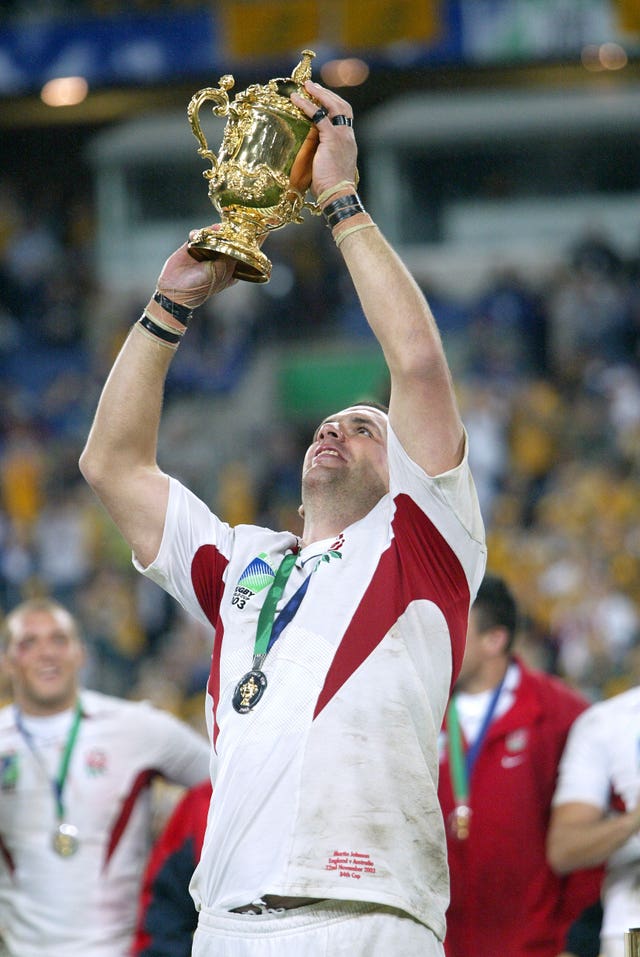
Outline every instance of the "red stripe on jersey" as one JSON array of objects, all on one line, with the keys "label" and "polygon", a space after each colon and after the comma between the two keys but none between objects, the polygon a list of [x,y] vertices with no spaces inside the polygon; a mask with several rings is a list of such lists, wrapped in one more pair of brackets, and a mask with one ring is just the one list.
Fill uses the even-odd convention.
[{"label": "red stripe on jersey", "polygon": [[220,663],[222,644],[224,629],[223,622],[219,620],[215,632],[211,666],[209,677],[207,685],[207,690],[213,702],[213,747],[215,751],[219,730],[219,726],[217,720],[217,704],[219,699],[220,677]]},{"label": "red stripe on jersey", "polygon": [[627,813],[627,808],[624,800],[620,794],[615,791],[612,786],[610,791],[609,804],[610,809],[622,814]]},{"label": "red stripe on jersey", "polygon": [[129,820],[136,802],[141,792],[149,786],[153,778],[159,774],[158,770],[148,769],[140,772],[135,778],[131,789],[126,799],[123,804],[119,815],[112,830],[110,839],[108,845],[104,863],[105,870],[112,855],[115,851]]},{"label": "red stripe on jersey", "polygon": [[[463,568],[450,546],[422,510],[404,493],[395,498],[396,511],[392,522],[393,540],[381,557],[378,566],[348,627],[335,654],[316,704],[314,719],[356,670],[375,649],[410,604],[416,600],[430,600],[440,609],[447,623],[452,643],[452,684],[458,674],[463,656],[470,601],[469,587]],[[428,640],[428,636],[416,636],[415,640]]]},{"label": "red stripe on jersey", "polygon": [[224,591],[223,576],[229,561],[223,556],[213,544],[208,544],[199,547],[192,560],[191,569],[191,579],[196,596],[201,607],[211,624],[216,628],[220,605]]},{"label": "red stripe on jersey", "polygon": [[191,580],[198,602],[215,630],[211,669],[208,682],[208,691],[214,703],[213,720],[213,744],[215,748],[219,731],[216,715],[216,705],[219,698],[220,660],[224,628],[218,613],[224,589],[223,575],[229,562],[212,543],[200,547],[194,556],[191,567]]}]

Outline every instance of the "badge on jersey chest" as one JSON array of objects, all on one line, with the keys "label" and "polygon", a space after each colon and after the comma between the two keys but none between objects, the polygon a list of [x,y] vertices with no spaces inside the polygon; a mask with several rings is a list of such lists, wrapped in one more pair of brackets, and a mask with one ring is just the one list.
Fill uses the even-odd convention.
[{"label": "badge on jersey chest", "polygon": [[266,553],[261,553],[249,563],[242,573],[235,587],[231,602],[232,606],[240,610],[244,609],[248,602],[258,593],[272,584],[276,573],[266,559]]},{"label": "badge on jersey chest", "polygon": [[239,714],[246,714],[259,702],[262,697],[267,684],[267,679],[263,672],[257,669],[252,669],[240,679],[236,686],[232,700],[233,707]]},{"label": "badge on jersey chest", "polygon": [[6,793],[15,791],[17,786],[19,775],[19,763],[18,754],[14,752],[10,752],[0,755],[0,789]]}]

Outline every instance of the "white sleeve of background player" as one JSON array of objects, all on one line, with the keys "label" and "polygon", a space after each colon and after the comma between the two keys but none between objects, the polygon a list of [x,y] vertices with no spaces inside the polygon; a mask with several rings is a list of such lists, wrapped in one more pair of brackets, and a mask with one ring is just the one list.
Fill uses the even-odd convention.
[{"label": "white sleeve of background player", "polygon": [[171,478],[168,504],[162,540],[158,554],[154,562],[144,569],[133,555],[133,563],[137,570],[154,581],[175,598],[187,611],[200,621],[209,624],[194,593],[191,575],[193,558],[202,546],[213,545],[221,555],[228,559],[230,555],[234,534],[230,526],[218,519],[204,502],[175,479]]},{"label": "white sleeve of background player", "polygon": [[209,777],[210,747],[208,741],[203,735],[170,714],[146,702],[142,702],[136,707],[140,708],[138,718],[144,725],[147,741],[145,749],[149,765],[159,772],[169,781],[186,787],[190,787]]},{"label": "white sleeve of background player", "polygon": [[554,806],[574,802],[590,804],[605,811],[609,805],[611,782],[608,754],[604,732],[608,726],[599,714],[600,710],[597,706],[593,706],[576,719],[570,730],[559,767],[558,778],[553,801]]}]

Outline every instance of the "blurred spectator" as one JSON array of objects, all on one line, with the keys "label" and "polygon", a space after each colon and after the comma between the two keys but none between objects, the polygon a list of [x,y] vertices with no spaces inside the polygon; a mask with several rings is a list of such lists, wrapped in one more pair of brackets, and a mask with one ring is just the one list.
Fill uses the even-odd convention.
[{"label": "blurred spectator", "polygon": [[446,824],[451,893],[444,946],[447,957],[527,957],[557,957],[571,923],[585,907],[598,899],[602,875],[599,870],[578,872],[569,879],[558,878],[546,864],[546,836],[558,764],[569,728],[589,703],[555,678],[529,668],[512,652],[518,629],[518,608],[505,580],[489,573],[483,580],[470,613],[466,647],[461,670],[449,704],[441,746],[439,796]]},{"label": "blurred spectator", "polygon": [[134,590],[130,583],[128,574],[115,567],[105,566],[97,567],[77,598],[77,612],[80,619],[89,653],[89,664],[92,671],[92,682],[98,680],[101,688],[113,694],[119,687],[129,694],[136,678],[137,668],[145,651],[146,640],[137,613]]},{"label": "blurred spectator", "polygon": [[602,922],[602,903],[598,901],[584,910],[569,929],[565,944],[565,950],[557,957],[600,957],[600,933]]},{"label": "blurred spectator", "polygon": [[211,783],[207,781],[189,790],[179,802],[161,834],[154,845],[144,874],[137,929],[132,954],[136,957],[190,957],[193,934],[197,925],[198,915],[189,891],[189,883],[200,857],[212,793]]},{"label": "blurred spectator", "polygon": [[526,527],[532,523],[536,504],[544,491],[548,477],[557,461],[561,448],[560,438],[563,421],[563,410],[561,396],[553,384],[545,379],[537,378],[532,380],[524,380],[514,392],[511,405],[508,434],[510,467],[509,472],[509,484],[514,493],[518,495],[522,504],[520,519]]},{"label": "blurred spectator", "polygon": [[43,486],[46,458],[43,448],[34,431],[27,425],[16,425],[6,438],[0,465],[0,492],[2,505],[11,524],[15,527],[30,530],[36,522],[43,503]]},{"label": "blurred spectator", "polygon": [[472,381],[462,397],[463,416],[469,439],[469,458],[484,520],[486,525],[491,524],[494,502],[504,485],[509,469],[508,426],[509,406],[492,385],[484,385],[479,381]]},{"label": "blurred spectator", "polygon": [[620,269],[618,256],[605,244],[592,242],[588,237],[584,243],[574,249],[572,261],[559,270],[547,297],[549,358],[551,368],[560,381],[578,376],[585,364],[594,359],[603,360],[608,363],[623,361],[627,358],[632,338],[628,288]]},{"label": "blurred spectator", "polygon": [[218,513],[231,525],[254,523],[256,506],[253,485],[253,477],[249,472],[245,463],[241,461],[230,461],[223,466],[218,481],[218,501],[216,507]]},{"label": "blurred spectator", "polygon": [[65,487],[58,482],[49,484],[45,503],[39,514],[33,530],[33,552],[37,577],[41,583],[42,589],[64,604],[74,608],[77,594],[88,581],[94,562],[91,515],[94,505],[92,498],[88,495],[77,480]]},{"label": "blurred spectator", "polygon": [[265,527],[287,528],[295,532],[301,529],[301,521],[298,511],[300,504],[300,464],[305,447],[302,439],[297,436],[294,429],[277,429],[271,437],[264,469],[260,477],[257,507],[258,512],[257,523]]},{"label": "blurred spectator", "polygon": [[489,283],[473,303],[471,319],[474,339],[478,344],[475,361],[478,372],[499,380],[520,380],[523,376],[540,375],[546,371],[546,332],[545,315],[538,297],[514,267],[504,267],[489,278]]},{"label": "blurred spectator", "polygon": [[9,957],[24,957],[28,954],[128,957],[134,932],[142,864],[149,849],[151,816],[150,783],[158,774],[186,788],[208,778],[209,750],[206,739],[169,715],[144,703],[129,702],[79,686],[85,652],[78,624],[64,607],[48,599],[35,599],[11,609],[4,623],[2,655],[14,701],[0,712],[1,793],[0,812],[0,898],[2,914],[2,939]]}]

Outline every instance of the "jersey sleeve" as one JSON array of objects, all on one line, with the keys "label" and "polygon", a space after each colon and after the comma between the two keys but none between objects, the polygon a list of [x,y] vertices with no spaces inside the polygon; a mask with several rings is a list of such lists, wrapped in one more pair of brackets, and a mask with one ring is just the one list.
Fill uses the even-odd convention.
[{"label": "jersey sleeve", "polygon": [[146,567],[141,566],[134,555],[132,561],[137,570],[154,581],[177,600],[186,611],[205,624],[211,623],[204,611],[194,584],[194,570],[195,558],[202,549],[209,549],[217,560],[212,565],[210,588],[217,588],[227,565],[232,546],[234,534],[230,526],[214,515],[205,503],[175,479],[171,477],[169,497],[162,540],[158,554],[153,563]]},{"label": "jersey sleeve", "polygon": [[553,800],[553,806],[574,802],[586,803],[603,810],[608,808],[611,785],[607,752],[601,733],[601,724],[597,707],[591,707],[576,719],[571,728],[559,767],[558,779]]},{"label": "jersey sleeve", "polygon": [[204,736],[172,715],[146,703],[141,703],[139,719],[145,721],[147,729],[147,746],[153,767],[171,782],[189,787],[199,783],[208,778],[210,754],[209,744]]},{"label": "jersey sleeve", "polygon": [[475,486],[468,462],[468,441],[465,433],[465,446],[462,461],[457,467],[437,476],[430,476],[408,456],[391,427],[388,427],[388,440],[390,492],[393,499],[404,493],[408,495],[427,516],[451,547],[464,568],[468,580],[471,598],[474,598],[483,576],[486,563],[485,530]]}]

